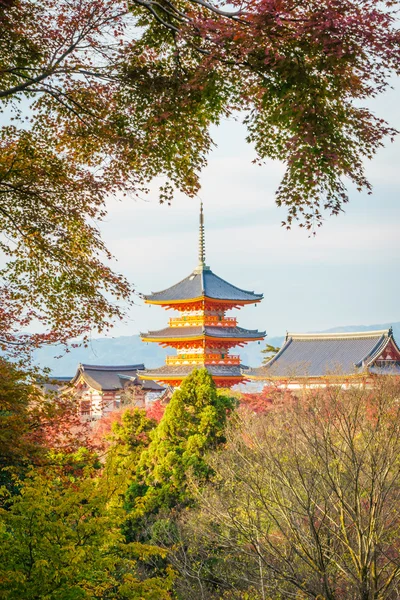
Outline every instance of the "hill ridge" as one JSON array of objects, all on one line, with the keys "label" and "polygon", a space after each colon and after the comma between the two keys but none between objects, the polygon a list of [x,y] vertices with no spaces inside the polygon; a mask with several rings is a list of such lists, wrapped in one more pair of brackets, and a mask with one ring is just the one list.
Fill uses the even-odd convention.
[{"label": "hill ridge", "polygon": [[[167,354],[175,352],[170,349],[164,349],[155,344],[149,344],[142,342],[139,335],[125,335],[112,338],[97,338],[92,340],[88,347],[71,348],[69,352],[60,358],[54,358],[60,354],[60,347],[54,346],[43,347],[35,352],[34,358],[37,365],[43,368],[49,367],[53,376],[73,376],[79,363],[112,365],[131,364],[142,362],[149,368],[153,368],[162,365]],[[313,331],[309,333],[336,333],[358,331],[369,331],[393,328],[394,336],[400,346],[400,322],[367,325],[358,325],[340,326],[320,331]],[[252,342],[238,352],[242,359],[243,364],[255,367],[260,365],[262,361],[261,350],[265,347],[264,343]],[[281,336],[267,337],[265,342],[275,346],[280,346],[286,336]]]}]

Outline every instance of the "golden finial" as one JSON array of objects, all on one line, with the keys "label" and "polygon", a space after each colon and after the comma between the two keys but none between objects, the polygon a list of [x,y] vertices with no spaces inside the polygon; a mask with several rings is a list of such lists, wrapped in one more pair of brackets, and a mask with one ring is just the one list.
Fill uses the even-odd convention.
[{"label": "golden finial", "polygon": [[199,266],[205,267],[205,245],[204,224],[203,203],[201,200],[200,207],[200,213],[199,236]]},{"label": "golden finial", "polygon": [[201,273],[206,270],[211,270],[205,263],[206,254],[205,253],[205,239],[204,222],[203,203],[201,200],[200,205],[199,232],[199,261],[198,265],[194,271],[194,273]]}]

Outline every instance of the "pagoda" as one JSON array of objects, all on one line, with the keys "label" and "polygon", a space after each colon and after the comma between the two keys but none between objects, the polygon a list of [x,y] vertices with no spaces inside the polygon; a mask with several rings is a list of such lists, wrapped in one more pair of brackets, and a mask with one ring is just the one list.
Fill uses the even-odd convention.
[{"label": "pagoda", "polygon": [[180,316],[170,319],[169,326],[161,330],[141,333],[143,342],[156,342],[164,347],[172,347],[176,349],[176,355],[167,357],[165,365],[159,368],[146,370],[140,373],[141,379],[156,380],[174,387],[179,386],[184,378],[195,368],[207,368],[217,386],[227,388],[246,380],[242,373],[241,356],[231,354],[231,349],[237,346],[242,347],[249,342],[263,340],[266,332],[238,327],[236,317],[226,316],[226,311],[250,304],[255,304],[263,300],[263,295],[241,289],[227,282],[213,273],[205,261],[205,247],[203,206],[201,202],[200,211],[199,254],[199,264],[191,274],[180,282],[165,290],[144,296],[146,303],[152,304],[179,311]]}]

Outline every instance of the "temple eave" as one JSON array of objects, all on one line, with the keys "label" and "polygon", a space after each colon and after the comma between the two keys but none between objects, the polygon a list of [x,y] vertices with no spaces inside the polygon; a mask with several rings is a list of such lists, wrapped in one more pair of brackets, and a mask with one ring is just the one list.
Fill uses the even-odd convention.
[{"label": "temple eave", "polygon": [[[157,381],[160,383],[174,387],[179,387],[188,374],[187,372],[179,373],[170,373],[158,374],[149,372],[147,375],[141,376],[141,379],[148,380]],[[221,375],[211,374],[214,382],[217,387],[225,388],[229,388],[236,385],[250,381],[243,374],[231,374]],[[203,368],[207,368],[206,364]]]},{"label": "temple eave", "polygon": [[[155,380],[161,381],[176,380],[180,380],[184,379],[187,375],[187,373],[177,374],[173,374],[167,375],[169,374],[158,375],[154,373],[150,373],[147,375],[141,375],[141,379],[154,381]],[[241,375],[212,375],[214,380],[219,379],[228,380],[226,379],[232,380],[234,379],[240,381],[248,380],[247,376]],[[207,364],[202,367],[197,365],[197,368],[207,368]]]},{"label": "temple eave", "polygon": [[254,374],[250,372],[246,372],[246,377],[248,380],[255,381],[288,382],[305,382],[309,383],[318,382],[322,380],[330,381],[357,380],[363,379],[371,375],[368,370],[364,370],[358,373],[330,374],[322,374],[317,376],[299,375],[281,375],[279,376],[266,373],[262,374]]},{"label": "temple eave", "polygon": [[225,342],[234,342],[238,344],[251,342],[256,341],[262,341],[265,336],[253,337],[234,337],[230,338],[226,337],[221,337],[206,335],[201,336],[185,337],[164,338],[142,337],[142,341],[147,343],[151,342],[155,342],[164,345],[168,346],[172,345],[176,342],[188,341],[189,342],[194,341],[209,340]]},{"label": "temple eave", "polygon": [[207,296],[203,296],[192,298],[169,300],[153,300],[151,296],[144,296],[145,303],[151,305],[159,305],[164,307],[193,304],[198,303],[208,303],[212,304],[225,305],[231,308],[240,308],[241,306],[259,303],[263,298],[262,296],[254,299],[248,300],[226,299],[218,298],[214,298]]}]

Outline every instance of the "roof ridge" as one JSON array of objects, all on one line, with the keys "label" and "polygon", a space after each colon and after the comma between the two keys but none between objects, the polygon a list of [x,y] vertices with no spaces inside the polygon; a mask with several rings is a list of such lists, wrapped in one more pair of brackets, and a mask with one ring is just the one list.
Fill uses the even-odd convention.
[{"label": "roof ridge", "polygon": [[341,338],[358,339],[374,337],[380,337],[384,336],[389,337],[392,335],[391,328],[383,330],[375,330],[360,332],[335,332],[327,333],[329,332],[313,333],[300,333],[288,332],[286,337],[294,340],[298,340],[305,339],[303,340],[318,339],[339,339]]},{"label": "roof ridge", "polygon": [[145,368],[144,363],[140,363],[127,365],[96,365],[86,364],[80,363],[79,367],[81,367],[85,370],[102,370],[106,371],[131,370],[140,370]]}]

